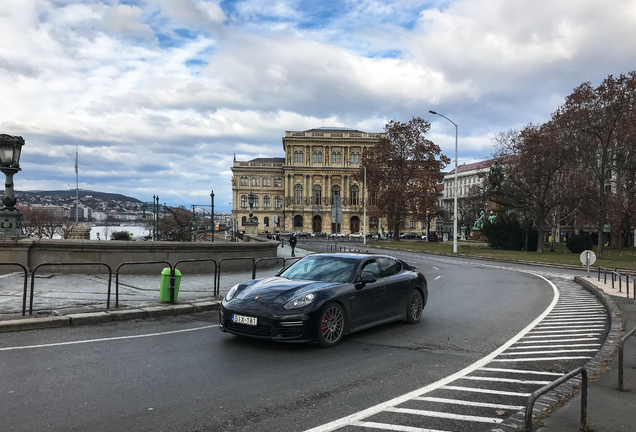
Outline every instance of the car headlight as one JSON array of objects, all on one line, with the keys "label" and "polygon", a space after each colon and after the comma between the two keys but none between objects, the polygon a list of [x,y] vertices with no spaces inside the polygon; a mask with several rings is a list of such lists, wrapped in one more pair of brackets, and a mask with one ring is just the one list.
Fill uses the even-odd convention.
[{"label": "car headlight", "polygon": [[237,292],[240,284],[235,284],[237,285],[233,286],[227,294],[225,298],[226,301],[229,301],[233,299]]},{"label": "car headlight", "polygon": [[289,301],[284,305],[284,309],[296,309],[300,308],[305,307],[312,303],[316,296],[314,293],[308,293],[300,296],[296,297]]}]

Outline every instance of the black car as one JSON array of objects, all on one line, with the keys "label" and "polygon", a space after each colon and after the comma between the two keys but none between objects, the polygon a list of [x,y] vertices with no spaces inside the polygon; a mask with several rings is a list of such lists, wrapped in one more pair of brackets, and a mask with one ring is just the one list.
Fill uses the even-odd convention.
[{"label": "black car", "polygon": [[317,254],[306,256],[280,272],[277,276],[243,282],[233,287],[223,300],[219,310],[220,327],[222,331],[256,338],[280,341],[316,343],[324,348],[337,345],[346,334],[381,324],[399,320],[414,324],[419,321],[427,301],[427,282],[423,274],[405,262],[389,256],[341,253],[337,254]]}]

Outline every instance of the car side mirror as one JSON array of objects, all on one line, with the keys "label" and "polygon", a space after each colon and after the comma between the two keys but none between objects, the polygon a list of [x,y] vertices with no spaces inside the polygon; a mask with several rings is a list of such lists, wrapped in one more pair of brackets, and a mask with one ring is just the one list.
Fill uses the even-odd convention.
[{"label": "car side mirror", "polygon": [[377,279],[373,274],[367,273],[363,273],[361,278],[357,284],[356,285],[356,289],[362,289],[366,284],[373,283],[377,281]]}]

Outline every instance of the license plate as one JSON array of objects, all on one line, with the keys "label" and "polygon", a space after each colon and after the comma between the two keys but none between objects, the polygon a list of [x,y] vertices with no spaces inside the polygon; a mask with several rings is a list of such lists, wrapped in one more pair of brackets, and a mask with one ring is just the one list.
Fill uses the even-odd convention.
[{"label": "license plate", "polygon": [[233,314],[232,317],[232,321],[236,323],[249,325],[256,326],[257,324],[257,318]]}]

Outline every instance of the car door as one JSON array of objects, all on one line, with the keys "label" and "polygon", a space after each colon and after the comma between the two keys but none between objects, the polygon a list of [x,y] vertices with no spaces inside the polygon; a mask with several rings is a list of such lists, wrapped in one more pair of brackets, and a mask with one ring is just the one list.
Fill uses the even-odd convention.
[{"label": "car door", "polygon": [[409,276],[408,272],[404,272],[402,264],[399,260],[388,257],[379,257],[377,260],[380,267],[381,275],[385,283],[386,289],[386,296],[387,300],[386,304],[387,312],[387,316],[392,318],[401,317],[406,313],[409,295],[412,288],[411,283],[412,278]]},{"label": "car door", "polygon": [[381,275],[380,267],[375,259],[371,259],[364,262],[356,278],[358,282],[364,273],[371,274],[377,278],[376,282],[366,284],[352,293],[350,299],[352,318],[352,330],[365,327],[386,317],[386,310],[385,306],[386,298],[386,289],[384,281]]}]

